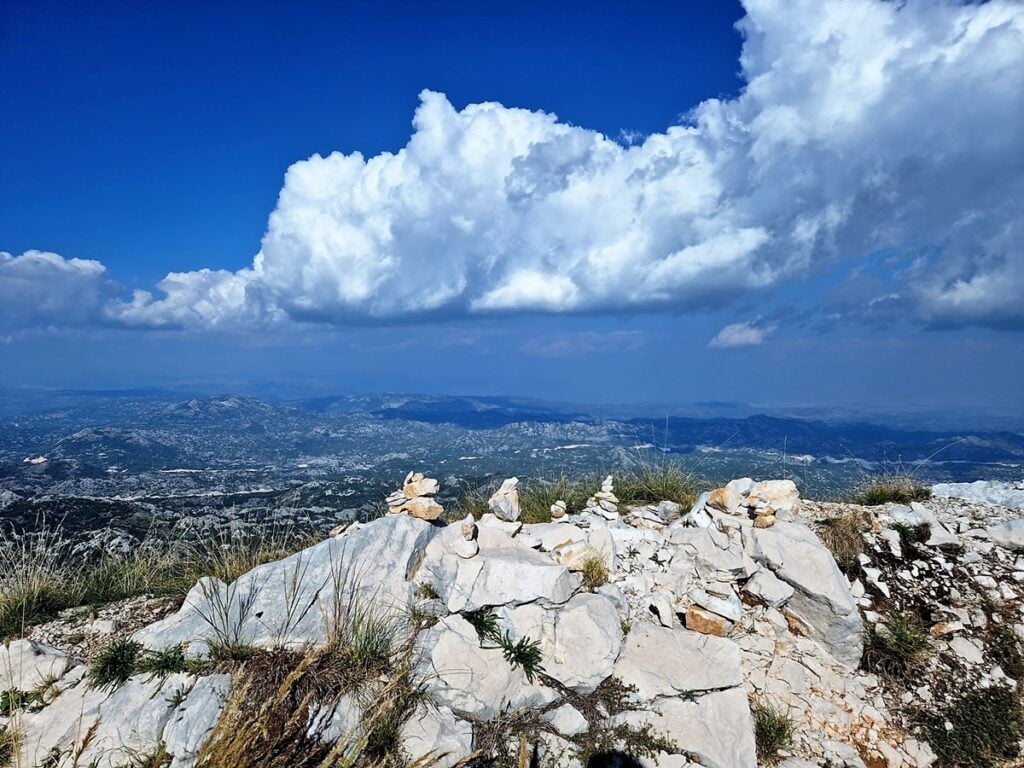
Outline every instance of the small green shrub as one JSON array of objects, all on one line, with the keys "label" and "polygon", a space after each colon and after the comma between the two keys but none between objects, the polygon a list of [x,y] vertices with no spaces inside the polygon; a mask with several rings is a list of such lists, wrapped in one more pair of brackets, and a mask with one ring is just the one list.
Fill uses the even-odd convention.
[{"label": "small green shrub", "polygon": [[863,536],[864,525],[859,515],[855,513],[847,513],[837,517],[826,519],[820,522],[818,532],[820,540],[832,554],[837,564],[844,573],[848,573],[857,568],[859,564],[858,557],[865,551],[865,542]]},{"label": "small green shrub", "polygon": [[895,530],[899,535],[901,546],[905,549],[912,551],[916,546],[924,544],[931,536],[931,528],[927,522],[913,525],[898,523],[891,524],[892,530]]},{"label": "small green shrub", "polygon": [[495,639],[503,651],[503,655],[513,668],[521,667],[529,682],[533,682],[536,675],[543,671],[541,654],[539,641],[533,641],[528,637],[524,637],[513,643],[510,634],[506,632]]},{"label": "small green shrub", "polygon": [[95,688],[120,685],[136,672],[136,664],[142,651],[142,647],[139,643],[125,639],[116,639],[107,646],[97,657],[89,667],[87,675],[90,684]]},{"label": "small green shrub", "polygon": [[924,725],[925,736],[939,759],[937,765],[941,768],[994,768],[1020,756],[1019,742],[1024,734],[1022,730],[1022,709],[1018,694],[1005,685],[971,691],[954,700],[943,709],[926,717]]},{"label": "small green shrub", "polygon": [[136,662],[135,668],[136,672],[162,678],[171,674],[188,671],[192,665],[186,659],[182,645],[178,644],[165,649],[156,651],[143,651]]},{"label": "small green shrub", "polygon": [[761,764],[773,764],[780,759],[779,751],[790,749],[796,728],[795,722],[784,710],[765,700],[754,700],[751,709],[755,724],[755,737],[757,756]]},{"label": "small green shrub", "polygon": [[476,631],[479,639],[482,642],[489,639],[495,639],[500,636],[497,617],[492,607],[485,607],[474,611],[468,611],[461,613],[462,617],[472,625]]},{"label": "small green shrub", "polygon": [[862,664],[867,670],[892,679],[905,680],[931,653],[933,646],[931,636],[916,618],[906,614],[891,612],[886,617],[885,622],[869,628],[866,638]]},{"label": "small green shrub", "polygon": [[208,651],[210,660],[217,662],[239,663],[251,660],[257,649],[251,644],[244,642],[233,642],[215,638],[208,641]]},{"label": "small green shrub", "polygon": [[907,474],[883,474],[868,479],[854,496],[853,502],[867,506],[874,506],[890,503],[908,504],[913,501],[924,501],[932,498],[930,489],[922,485],[911,476]]},{"label": "small green shrub", "polygon": [[609,570],[603,557],[599,555],[591,555],[584,560],[581,567],[580,574],[582,578],[582,585],[584,589],[592,591],[607,583],[609,578]]},{"label": "small green shrub", "polygon": [[435,587],[429,583],[423,583],[418,586],[416,593],[419,598],[424,600],[433,599],[439,599],[440,596]]}]

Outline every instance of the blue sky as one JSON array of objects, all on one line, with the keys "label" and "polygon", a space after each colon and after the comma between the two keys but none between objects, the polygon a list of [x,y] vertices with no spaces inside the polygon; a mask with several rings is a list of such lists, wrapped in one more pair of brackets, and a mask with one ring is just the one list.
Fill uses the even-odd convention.
[{"label": "blue sky", "polygon": [[795,403],[1024,405],[1022,201],[1024,92],[1024,10],[1013,2],[969,6],[913,0],[901,6],[870,0],[726,3],[444,3],[30,3],[13,1],[0,15],[0,385],[107,387],[196,382],[309,381],[336,391],[400,390],[525,395],[554,399],[621,402],[719,399]]}]

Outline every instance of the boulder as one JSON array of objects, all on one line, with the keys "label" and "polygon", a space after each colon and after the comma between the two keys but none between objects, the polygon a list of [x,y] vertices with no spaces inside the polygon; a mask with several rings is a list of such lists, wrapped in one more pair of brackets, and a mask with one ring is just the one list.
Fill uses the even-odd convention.
[{"label": "boulder", "polygon": [[505,480],[500,487],[489,499],[488,505],[492,512],[501,520],[513,522],[519,520],[521,513],[518,491],[518,478],[513,477]]},{"label": "boulder", "polygon": [[1024,551],[1024,519],[1012,519],[985,529],[989,539],[994,543],[1003,548],[1015,552]]},{"label": "boulder", "polygon": [[572,690],[583,693],[591,693],[610,674],[622,647],[623,637],[619,616],[613,601],[602,595],[587,593],[575,594],[563,607],[547,609],[535,604],[505,609],[499,613],[514,642],[526,637],[539,643],[545,673]]},{"label": "boulder", "polygon": [[435,701],[460,716],[488,720],[508,708],[548,705],[558,697],[553,690],[529,683],[521,667],[514,668],[506,661],[500,648],[483,648],[474,627],[460,615],[451,615],[424,631],[417,640],[417,649],[421,658],[420,669],[428,695]]},{"label": "boulder", "polygon": [[794,594],[794,587],[778,578],[772,571],[766,568],[761,568],[743,585],[743,591],[759,600],[763,603],[774,608],[781,608]]},{"label": "boulder", "polygon": [[625,713],[616,719],[635,728],[649,725],[653,731],[664,735],[676,744],[679,750],[707,768],[757,768],[754,726],[746,694],[742,687],[733,687],[725,690],[709,692],[689,700],[685,698],[669,697],[658,700],[648,710]]},{"label": "boulder", "polygon": [[[213,579],[203,579],[188,593],[180,611],[137,632],[133,637],[148,648],[161,649],[187,642],[191,654],[204,654],[207,641],[219,633],[227,633],[259,646],[317,644],[325,641],[327,626],[336,618],[337,608],[346,604],[350,597],[375,602],[389,610],[403,611],[415,594],[411,579],[424,556],[429,542],[442,530],[423,520],[401,515],[378,518],[345,537],[328,539],[280,561],[259,566],[228,585]],[[293,599],[281,599],[291,582],[298,582]],[[289,603],[300,608],[289,612]]]},{"label": "boulder", "polygon": [[70,659],[58,650],[27,639],[12,640],[8,645],[0,646],[0,691],[14,690],[25,691],[32,691],[44,681],[56,677],[61,677],[71,666]]},{"label": "boulder", "polygon": [[183,768],[193,765],[199,751],[216,724],[228,695],[230,684],[230,674],[216,674],[200,678],[170,715],[162,735],[162,741],[167,752],[173,756],[170,768]]},{"label": "boulder", "polygon": [[464,559],[451,550],[447,542],[462,538],[460,534],[446,531],[428,547],[422,564],[421,579],[430,583],[451,612],[474,610],[487,606],[515,605],[537,601],[550,605],[566,602],[579,585],[579,579],[564,566],[554,562],[546,555],[521,545],[497,529],[479,525],[477,531],[480,550],[474,558]]},{"label": "boulder", "polygon": [[809,528],[799,523],[781,521],[770,529],[744,529],[745,545],[755,561],[770,569],[778,578],[792,586],[795,591],[786,608],[809,628],[812,637],[822,643],[837,660],[853,669],[859,663],[863,649],[862,622],[848,584],[829,551]]},{"label": "boulder", "polygon": [[730,640],[681,629],[670,629],[644,622],[635,624],[626,638],[622,652],[611,673],[628,685],[634,685],[641,700],[650,701],[659,697],[672,696],[719,689],[742,685],[741,649]]},{"label": "boulder", "polygon": [[427,705],[421,703],[400,729],[399,740],[403,751],[408,757],[411,765],[430,755],[430,764],[436,768],[450,768],[473,751],[472,739],[473,735],[471,724],[456,717],[450,708],[445,706]]}]

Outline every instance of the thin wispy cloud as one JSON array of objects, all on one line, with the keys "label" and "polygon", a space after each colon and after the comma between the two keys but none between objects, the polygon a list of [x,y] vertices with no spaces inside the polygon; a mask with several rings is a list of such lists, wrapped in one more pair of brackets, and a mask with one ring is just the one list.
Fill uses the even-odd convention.
[{"label": "thin wispy cloud", "polygon": [[[937,326],[1024,327],[1024,226],[1020,204],[1024,196],[1024,4],[995,0],[988,3],[748,0],[740,28],[745,40],[740,63],[745,86],[739,97],[701,102],[680,124],[633,141],[619,141],[544,113],[489,102],[456,109],[442,93],[423,91],[408,143],[396,153],[315,155],[290,167],[258,252],[249,268],[234,272],[212,269],[170,274],[151,292],[69,308],[62,321],[73,324],[92,320],[148,328],[250,328],[294,323],[375,324],[503,314],[688,310],[722,305],[805,276],[830,261],[856,261],[886,247],[901,254],[900,276],[880,296],[898,293],[917,322]],[[72,283],[99,302],[110,282],[101,265],[68,260],[70,266],[28,276],[33,291],[55,291],[44,312],[27,311],[17,297],[3,319],[9,325],[56,322]],[[753,339],[759,328],[737,323],[731,335]]]}]

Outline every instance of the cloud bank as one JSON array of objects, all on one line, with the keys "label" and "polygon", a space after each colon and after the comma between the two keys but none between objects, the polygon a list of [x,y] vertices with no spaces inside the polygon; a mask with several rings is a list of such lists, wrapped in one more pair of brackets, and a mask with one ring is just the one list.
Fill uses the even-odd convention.
[{"label": "cloud bank", "polygon": [[17,256],[6,252],[0,252],[0,329],[79,325],[87,325],[98,321],[103,317],[104,306],[116,293],[116,286],[107,278],[105,267],[96,260],[66,259],[55,253],[31,250]]},{"label": "cloud bank", "polygon": [[[847,260],[852,264],[885,248],[900,255],[892,282],[911,316],[933,326],[1024,327],[1024,71],[1024,3],[995,0],[981,4],[912,0],[900,4],[875,0],[747,0],[741,66],[745,87],[736,99],[704,101],[668,130],[625,145],[600,133],[561,122],[552,114],[483,102],[458,110],[440,92],[422,91],[409,143],[397,153],[317,155],[291,165],[252,267],[239,271],[208,270],[169,274],[156,288],[103,306],[105,321],[141,327],[230,328],[305,322],[344,324],[408,322],[466,315],[674,310],[717,306]],[[67,281],[103,266],[70,260]]]}]

